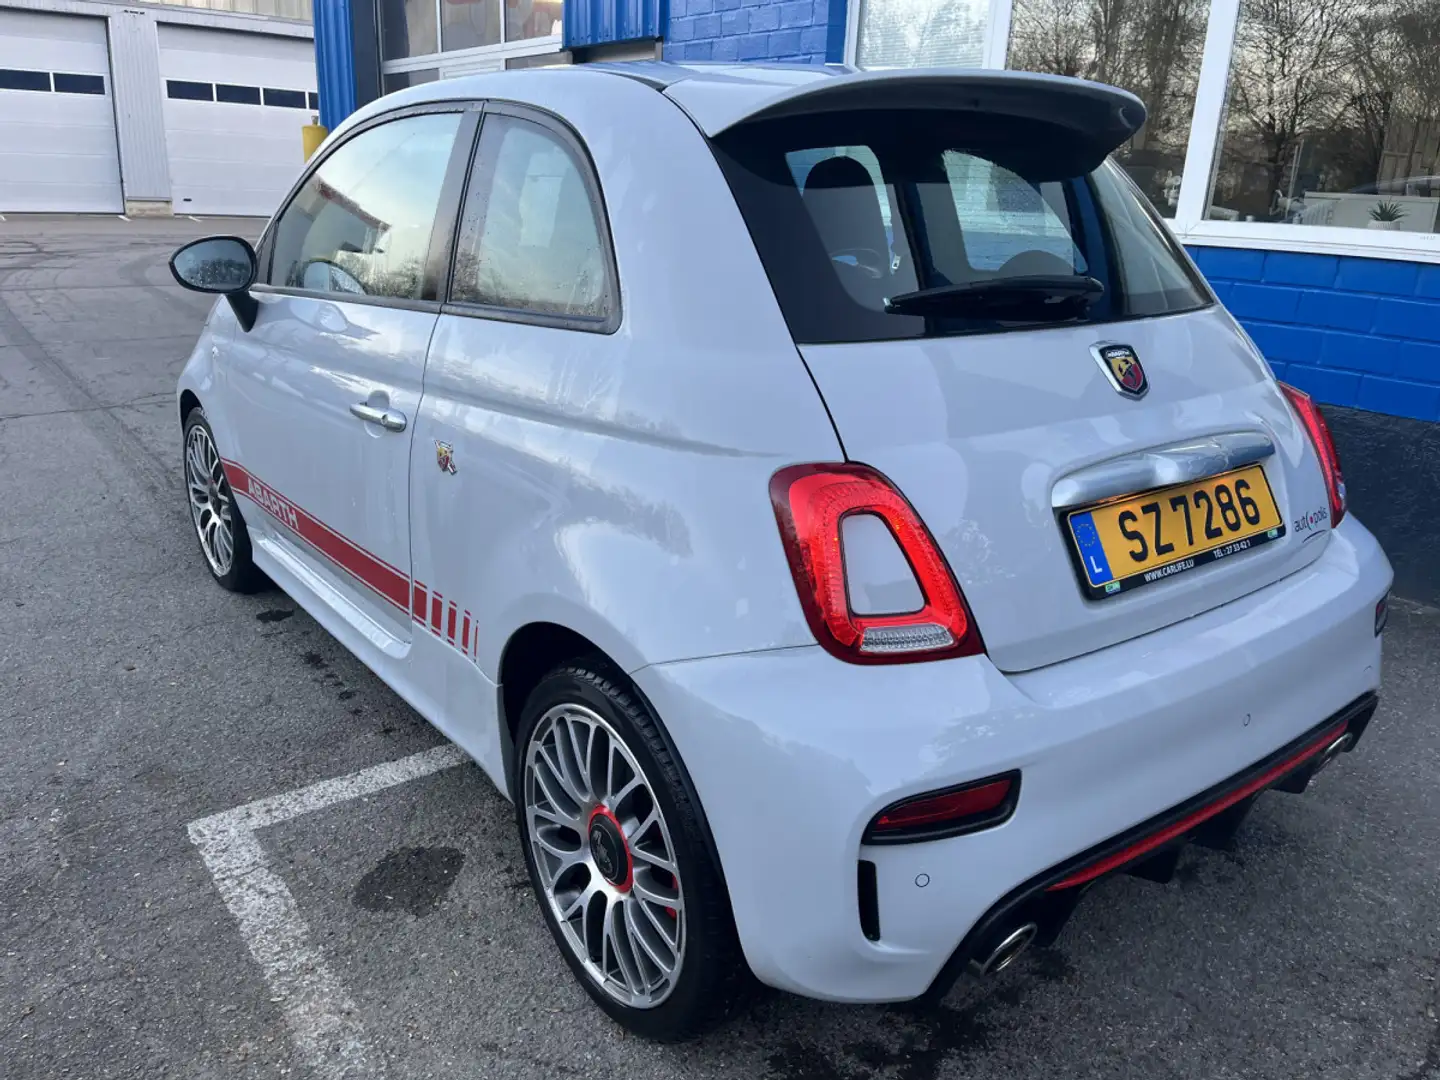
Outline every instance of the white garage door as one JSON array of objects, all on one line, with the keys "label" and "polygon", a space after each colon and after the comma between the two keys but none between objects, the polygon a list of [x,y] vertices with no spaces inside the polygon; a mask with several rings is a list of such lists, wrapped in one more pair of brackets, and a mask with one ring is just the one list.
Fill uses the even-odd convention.
[{"label": "white garage door", "polygon": [[123,208],[105,23],[104,19],[57,15],[0,8],[0,212],[120,212]]},{"label": "white garage door", "polygon": [[173,207],[176,213],[205,214],[272,215],[304,165],[301,130],[318,109],[313,44],[309,41],[161,24],[159,31],[161,73],[165,89],[164,111]]}]

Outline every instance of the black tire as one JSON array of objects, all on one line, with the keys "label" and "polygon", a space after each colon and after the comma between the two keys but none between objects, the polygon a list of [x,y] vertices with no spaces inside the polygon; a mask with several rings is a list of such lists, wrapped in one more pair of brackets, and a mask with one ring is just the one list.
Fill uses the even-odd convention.
[{"label": "black tire", "polygon": [[[579,982],[604,1012],[629,1031],[657,1042],[674,1042],[694,1037],[709,1028],[735,1004],[749,982],[739,945],[724,881],[707,844],[699,810],[687,780],[648,705],[623,676],[602,662],[578,662],[558,668],[545,676],[526,700],[517,734],[514,803],[523,853],[536,898],[555,942]],[[611,726],[646,774],[670,834],[686,917],[682,964],[668,997],[653,1007],[638,1008],[612,998],[590,975],[572,949],[545,894],[530,841],[527,820],[525,773],[530,743],[541,720],[554,706],[576,704],[595,712]]]},{"label": "black tire", "polygon": [[190,471],[187,458],[190,449],[192,431],[197,428],[203,429],[204,435],[214,448],[214,435],[202,408],[197,406],[186,416],[182,430],[182,476],[185,481],[187,514],[190,518],[204,564],[218,584],[228,591],[245,594],[263,590],[270,585],[269,579],[253,562],[250,538],[237,501],[221,468],[216,486],[218,493],[229,502],[231,532],[233,547],[228,569],[218,569],[208,553],[200,534],[200,525],[190,501]]}]

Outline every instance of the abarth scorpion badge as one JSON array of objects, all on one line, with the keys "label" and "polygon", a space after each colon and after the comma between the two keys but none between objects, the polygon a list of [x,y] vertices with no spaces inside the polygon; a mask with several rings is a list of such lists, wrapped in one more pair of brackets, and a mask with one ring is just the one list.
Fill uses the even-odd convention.
[{"label": "abarth scorpion badge", "polygon": [[1129,345],[1107,343],[1094,345],[1091,350],[1093,356],[1115,390],[1123,395],[1137,399],[1144,396],[1148,390],[1147,376],[1134,349]]},{"label": "abarth scorpion badge", "polygon": [[454,459],[452,445],[445,442],[435,441],[437,466],[444,472],[453,475],[458,471]]}]

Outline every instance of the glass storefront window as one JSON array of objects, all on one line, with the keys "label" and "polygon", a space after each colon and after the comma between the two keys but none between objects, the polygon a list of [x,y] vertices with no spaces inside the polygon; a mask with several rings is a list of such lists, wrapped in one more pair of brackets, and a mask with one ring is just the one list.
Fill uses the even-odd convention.
[{"label": "glass storefront window", "polygon": [[1216,220],[1274,222],[1424,233],[1440,232],[1440,81],[1436,77],[1436,51],[1440,38],[1440,0],[1242,0],[1207,216]]},{"label": "glass storefront window", "polygon": [[569,54],[565,52],[546,52],[537,54],[515,57],[510,57],[505,60],[505,68],[509,70],[561,66],[566,66],[570,64]]},{"label": "glass storefront window", "polygon": [[1146,124],[1113,155],[1162,214],[1173,217],[1179,196],[1209,10],[1209,0],[1151,0],[1133,5],[1105,0],[1013,0],[1008,68],[1073,76],[1119,86],[1137,95],[1147,107]]},{"label": "glass storefront window", "polygon": [[448,52],[481,46],[494,45],[501,43],[501,21],[500,0],[442,0],[442,47]]},{"label": "glass storefront window", "polygon": [[505,40],[513,41],[561,34],[563,0],[505,0]]},{"label": "glass storefront window", "polygon": [[438,49],[435,0],[381,0],[380,8],[381,26],[382,59],[397,59],[434,54]]},{"label": "glass storefront window", "polygon": [[855,62],[862,68],[906,67],[950,65],[965,67],[978,67],[983,65],[990,6],[989,0],[861,0],[857,6],[859,18]]},{"label": "glass storefront window", "polygon": [[438,72],[435,68],[403,72],[389,73],[383,74],[383,92],[387,94],[416,85],[436,81],[438,77]]}]

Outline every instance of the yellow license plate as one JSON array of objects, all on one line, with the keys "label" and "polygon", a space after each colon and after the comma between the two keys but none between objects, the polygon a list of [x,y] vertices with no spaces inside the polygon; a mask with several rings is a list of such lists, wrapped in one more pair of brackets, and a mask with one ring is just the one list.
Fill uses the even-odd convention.
[{"label": "yellow license plate", "polygon": [[1279,538],[1286,533],[1262,466],[1252,465],[1200,481],[1123,498],[1069,513],[1066,519],[1088,595],[1095,600],[1158,581]]}]

